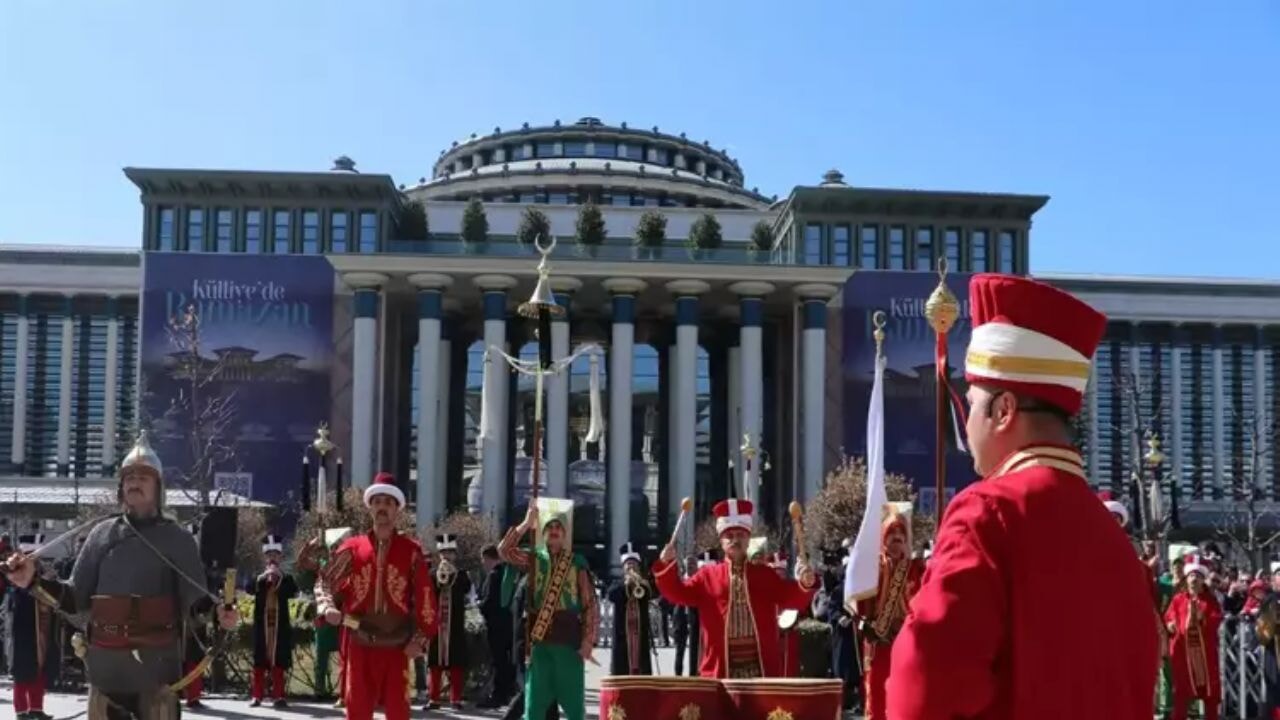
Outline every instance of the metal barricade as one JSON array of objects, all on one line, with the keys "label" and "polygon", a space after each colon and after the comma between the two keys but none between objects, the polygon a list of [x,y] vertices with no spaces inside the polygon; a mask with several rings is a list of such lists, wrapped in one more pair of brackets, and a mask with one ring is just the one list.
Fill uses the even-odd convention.
[{"label": "metal barricade", "polygon": [[1267,690],[1263,662],[1263,648],[1258,645],[1253,625],[1249,619],[1243,618],[1238,621],[1230,619],[1221,626],[1219,634],[1219,651],[1222,686],[1222,704],[1221,713],[1223,717],[1244,719],[1257,717],[1264,706]]}]

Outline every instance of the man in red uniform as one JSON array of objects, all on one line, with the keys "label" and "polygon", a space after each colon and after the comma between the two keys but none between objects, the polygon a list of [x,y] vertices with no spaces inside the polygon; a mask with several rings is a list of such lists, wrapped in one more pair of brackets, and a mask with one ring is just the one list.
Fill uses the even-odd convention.
[{"label": "man in red uniform", "polygon": [[865,714],[868,720],[883,720],[887,717],[885,703],[886,684],[890,673],[893,644],[907,615],[909,604],[920,588],[924,569],[923,560],[911,558],[910,520],[907,514],[891,510],[882,524],[880,565],[875,595],[857,601],[851,612],[858,617],[858,633],[861,638],[865,705]]},{"label": "man in red uniform", "polygon": [[1218,720],[1221,695],[1221,683],[1218,654],[1218,632],[1223,614],[1218,602],[1204,582],[1208,572],[1202,561],[1194,556],[1187,556],[1183,570],[1186,577],[1186,588],[1174,596],[1164,616],[1169,637],[1174,693],[1172,720],[1186,720],[1190,703],[1197,699],[1203,700],[1205,720]]},{"label": "man in red uniform", "polygon": [[970,309],[973,329],[966,359],[969,411],[966,429],[976,470],[984,479],[961,491],[948,506],[921,586],[894,647],[886,695],[888,717],[897,720],[972,718],[1150,720],[1158,649],[1146,575],[1124,532],[1088,486],[1080,453],[1071,446],[1070,418],[1080,411],[1093,356],[1105,330],[1106,318],[1076,298],[1053,287],[1020,277],[979,273],[970,282]]},{"label": "man in red uniform", "polygon": [[422,655],[427,641],[437,633],[436,607],[429,569],[419,542],[394,530],[406,499],[389,473],[380,473],[364,493],[364,502],[373,515],[373,531],[349,538],[340,545],[316,585],[318,609],[328,623],[347,627],[344,685],[345,716],[349,720],[371,720],[375,707],[381,705],[388,720],[409,720],[408,680],[411,660]]},{"label": "man in red uniform", "polygon": [[696,606],[705,642],[700,665],[700,675],[713,678],[744,678],[777,677],[782,674],[777,618],[782,609],[801,610],[809,606],[818,584],[814,574],[802,560],[796,567],[797,580],[785,580],[766,564],[748,562],[747,549],[753,522],[751,504],[748,500],[728,499],[717,504],[713,510],[725,562],[701,567],[691,578],[681,578],[676,563],[676,550],[672,543],[665,547],[653,569],[656,584],[661,595],[674,605]]}]

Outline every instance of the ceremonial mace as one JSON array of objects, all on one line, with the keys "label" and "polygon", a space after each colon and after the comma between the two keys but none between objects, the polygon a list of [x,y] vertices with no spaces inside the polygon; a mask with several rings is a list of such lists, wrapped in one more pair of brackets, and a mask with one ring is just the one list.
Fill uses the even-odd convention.
[{"label": "ceremonial mace", "polygon": [[941,528],[945,502],[946,478],[946,442],[947,422],[950,417],[949,379],[947,375],[948,334],[958,319],[960,312],[959,301],[946,285],[947,263],[946,258],[939,258],[938,263],[939,282],[925,302],[925,316],[935,335],[935,456],[936,528]]}]

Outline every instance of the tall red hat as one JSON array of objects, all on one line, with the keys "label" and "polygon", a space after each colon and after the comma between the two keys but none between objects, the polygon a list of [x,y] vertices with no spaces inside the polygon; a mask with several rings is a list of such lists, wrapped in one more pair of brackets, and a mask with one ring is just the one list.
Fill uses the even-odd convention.
[{"label": "tall red hat", "polygon": [[1080,411],[1091,368],[1091,359],[1105,332],[1106,317],[1079,299],[1057,288],[1022,277],[985,273],[972,276],[970,284],[970,309],[973,328],[966,358],[966,378],[969,382],[999,387],[1053,405],[1073,416]]},{"label": "tall red hat", "polygon": [[379,495],[385,495],[394,498],[403,509],[405,502],[405,497],[403,492],[395,483],[394,477],[389,473],[385,472],[379,472],[371,485],[366,488],[363,494],[364,503],[369,506],[373,498]]},{"label": "tall red hat", "polygon": [[753,525],[753,505],[749,500],[731,498],[721,501],[713,507],[713,514],[716,519],[716,533],[721,534],[730,529],[738,528],[751,532]]}]

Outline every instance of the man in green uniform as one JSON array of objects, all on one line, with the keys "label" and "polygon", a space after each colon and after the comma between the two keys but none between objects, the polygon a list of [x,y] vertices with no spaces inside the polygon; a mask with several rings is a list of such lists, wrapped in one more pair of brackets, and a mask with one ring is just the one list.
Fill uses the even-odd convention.
[{"label": "man in green uniform", "polygon": [[[1157,582],[1157,592],[1159,615],[1163,618],[1173,596],[1185,587],[1185,578],[1183,574],[1184,559],[1178,556],[1170,561],[1170,571],[1161,575]],[[1163,718],[1170,717],[1173,707],[1173,693],[1172,668],[1167,645],[1167,638],[1163,631],[1163,622],[1161,640],[1166,642],[1161,654],[1161,665],[1157,690],[1157,715]]]},{"label": "man in green uniform", "polygon": [[[542,718],[553,701],[558,703],[569,720],[585,720],[584,661],[591,659],[598,625],[598,610],[593,583],[586,561],[572,551],[571,534],[572,501],[548,498],[531,505],[524,522],[507,532],[499,546],[499,554],[513,569],[533,575],[533,597],[526,625],[531,652],[525,682],[525,718]],[[519,548],[520,539],[533,528],[539,529],[532,554]]]}]

